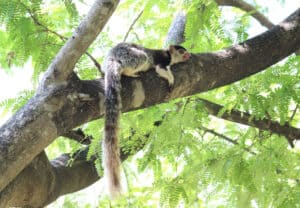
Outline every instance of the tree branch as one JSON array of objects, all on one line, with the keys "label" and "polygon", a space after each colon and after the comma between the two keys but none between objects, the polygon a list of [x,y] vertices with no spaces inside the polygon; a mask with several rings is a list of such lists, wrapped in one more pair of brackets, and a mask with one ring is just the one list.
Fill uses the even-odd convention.
[{"label": "tree branch", "polygon": [[[169,94],[168,84],[157,76],[154,70],[144,73],[138,78],[122,77],[122,104],[123,112],[146,107],[173,99],[205,91],[234,82],[263,70],[273,64],[288,56],[300,47],[300,9],[299,9],[283,22],[264,33],[242,43],[214,53],[193,54],[189,61],[172,67],[175,79],[174,90]],[[0,128],[0,170],[1,174],[0,181],[0,192],[49,144],[59,136],[82,124],[102,116],[104,109],[103,79],[91,81],[79,80],[74,73],[69,77],[67,85],[55,88],[50,88],[45,84],[46,89],[41,90],[20,110]],[[84,30],[79,34],[85,34]],[[73,58],[67,61],[73,62]],[[58,55],[58,59],[63,57]]]},{"label": "tree branch", "polygon": [[125,37],[124,37],[123,41],[124,43],[127,39],[130,32],[133,28],[133,27],[136,23],[143,13],[143,9],[134,20],[130,26],[127,32],[126,33]]},{"label": "tree branch", "polygon": [[[205,128],[207,127],[202,126],[202,127],[199,128],[205,131],[220,138],[225,140],[226,141],[235,145],[239,145],[238,141],[232,139],[226,136],[215,131],[211,129]],[[255,155],[257,154],[250,149],[246,147],[242,148],[251,154],[254,155]]]},{"label": "tree branch", "polygon": [[290,123],[294,118],[298,110],[298,104],[297,104],[294,110],[293,111],[293,112],[289,120]]},{"label": "tree branch", "polygon": [[71,96],[67,99],[63,99],[60,90],[70,84],[66,81],[73,78],[73,68],[80,57],[86,50],[99,33],[115,9],[119,1],[117,0],[96,0],[88,14],[71,37],[57,55],[49,67],[39,87],[37,94],[5,124],[0,129],[0,171],[2,175],[0,178],[0,191],[15,178],[18,173],[24,168],[48,145],[58,136],[61,135],[60,128],[55,123],[55,114],[68,100],[77,99]]},{"label": "tree branch", "polygon": [[6,208],[9,207],[43,207],[43,206],[47,199],[48,195],[51,195],[53,191],[52,183],[48,183],[55,180],[55,174],[51,165],[44,151],[34,158],[34,159],[4,190],[0,192],[0,207]]},{"label": "tree branch", "polygon": [[203,102],[205,107],[209,114],[230,121],[254,127],[259,129],[268,131],[281,135],[285,136],[288,142],[292,145],[294,140],[300,140],[300,129],[293,127],[288,124],[282,125],[280,125],[280,123],[267,119],[257,120],[250,120],[251,116],[249,113],[243,112],[236,110],[232,110],[228,112],[223,113],[220,117],[218,114],[223,107],[223,106],[214,103],[206,100],[204,99],[198,99]]},{"label": "tree branch", "polygon": [[270,21],[269,21],[267,17],[266,17],[261,13],[254,7],[246,2],[241,0],[215,0],[218,5],[223,6],[231,6],[236,7],[246,12],[251,13],[252,16],[262,25],[268,28],[269,29],[273,27],[275,25]]},{"label": "tree branch", "polygon": [[85,148],[85,150],[79,151],[72,162],[69,160],[73,157],[69,154],[64,154],[49,162],[45,153],[43,152],[34,159],[31,164],[27,166],[10,185],[0,193],[0,207],[43,207],[57,199],[60,196],[69,193],[77,191],[95,182],[99,177],[95,168],[93,160],[89,161],[86,161],[86,157],[88,148]]},{"label": "tree branch", "polygon": [[[92,184],[101,178],[98,174],[94,162],[97,156],[92,156],[88,162],[87,159],[88,147],[78,151],[73,154],[64,154],[49,162],[47,157],[44,151],[40,154],[0,193],[0,207],[43,207],[53,202],[60,196],[78,191]],[[121,148],[121,160],[125,161],[129,156],[134,154],[144,147],[148,140],[150,133],[142,136],[135,146]]]},{"label": "tree branch", "polygon": [[82,130],[82,128],[81,130],[80,128],[76,130],[72,130],[67,132],[62,135],[63,136],[80,143],[80,144],[84,144],[89,145],[91,143],[92,137],[90,136],[86,136]]}]

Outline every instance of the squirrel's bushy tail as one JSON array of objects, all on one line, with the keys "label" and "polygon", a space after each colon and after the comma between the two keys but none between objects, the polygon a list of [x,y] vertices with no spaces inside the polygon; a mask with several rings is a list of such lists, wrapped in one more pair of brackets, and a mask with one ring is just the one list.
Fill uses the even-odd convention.
[{"label": "squirrel's bushy tail", "polygon": [[109,193],[111,198],[117,197],[121,192],[120,169],[120,159],[119,140],[118,135],[119,125],[119,121],[121,106],[121,81],[120,83],[121,76],[119,71],[120,69],[120,64],[116,61],[112,60],[107,66],[105,74],[105,115],[104,138],[102,143],[103,147],[103,155],[102,160],[104,171],[104,178],[106,181]]}]

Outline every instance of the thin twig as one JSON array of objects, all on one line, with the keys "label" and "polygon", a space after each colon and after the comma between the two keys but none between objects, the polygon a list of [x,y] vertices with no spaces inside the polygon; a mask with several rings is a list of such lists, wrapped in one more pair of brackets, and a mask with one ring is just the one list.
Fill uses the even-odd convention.
[{"label": "thin twig", "polygon": [[86,136],[82,130],[82,129],[78,128],[80,129],[74,130],[72,130],[67,132],[63,134],[63,136],[75,141],[80,142],[78,143],[88,145],[90,144],[92,139],[93,139],[92,136]]},{"label": "thin twig", "polygon": [[269,29],[273,27],[274,25],[268,18],[261,13],[253,6],[242,0],[216,0],[217,4],[223,6],[231,6],[236,7],[244,11],[249,13],[261,24]]},{"label": "thin twig", "polygon": [[97,61],[89,52],[85,52],[85,53],[93,62],[96,67],[100,73],[102,73],[101,68],[101,66]]},{"label": "thin twig", "polygon": [[143,9],[134,20],[130,26],[123,40],[124,43],[127,39],[129,34],[133,28],[136,23],[143,13]]},{"label": "thin twig", "polygon": [[296,105],[295,109],[294,109],[292,114],[289,120],[291,122],[294,118],[298,109],[298,105]]},{"label": "thin twig", "polygon": [[[237,141],[230,138],[211,129],[209,129],[203,126],[201,126],[201,129],[205,130],[204,131],[212,134],[229,142],[235,145],[240,145]],[[253,155],[255,155],[257,154],[250,149],[246,147],[242,148]]]}]

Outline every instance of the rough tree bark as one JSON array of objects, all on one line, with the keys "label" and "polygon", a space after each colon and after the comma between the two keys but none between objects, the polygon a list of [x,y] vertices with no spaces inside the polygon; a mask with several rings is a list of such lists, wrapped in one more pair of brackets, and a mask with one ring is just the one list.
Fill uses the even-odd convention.
[{"label": "rough tree bark", "polygon": [[[246,112],[242,112],[233,109],[230,113],[226,113],[221,116],[217,114],[224,106],[202,99],[202,102],[210,115],[220,118],[250,126],[255,127],[261,130],[267,130],[273,133],[279,134],[284,136],[292,147],[294,147],[294,141],[300,139],[300,129],[291,126],[287,123],[283,126],[278,122],[272,121],[268,119],[264,119],[259,121],[251,121],[248,119],[252,116]],[[249,13],[254,18],[263,26],[267,27],[269,29],[273,27],[274,25],[268,18],[261,13],[253,6],[244,1],[240,0],[214,0],[220,6],[229,6],[238,8],[244,11]],[[182,12],[177,13],[170,27],[166,41],[166,45],[171,44],[181,44],[185,41],[184,32],[186,21],[186,13]],[[294,54],[299,55],[299,50]]]},{"label": "rough tree bark", "polygon": [[[64,134],[77,126],[103,116],[103,79],[86,81],[79,80],[73,72],[73,67],[80,56],[97,35],[116,7],[118,1],[97,0],[87,18],[62,49],[49,68],[35,96],[7,122],[0,129],[0,170],[1,174],[0,183],[0,207],[13,206],[23,206],[40,207],[51,202],[60,195],[78,190],[99,179],[90,163],[81,160],[72,167],[66,167],[65,161],[68,156],[63,156],[57,160],[50,163],[43,152],[44,148],[59,136]],[[173,70],[175,77],[174,90],[169,94],[166,81],[158,78],[153,70],[142,75],[138,79],[123,77],[122,86],[123,112],[146,107],[176,98],[190,95],[232,83],[256,73],[281,60],[300,48],[300,8],[283,22],[264,33],[242,43],[214,53],[193,54],[191,60],[186,63],[177,65]],[[18,194],[18,187],[25,187],[19,191],[25,196],[22,200],[17,202],[14,194]],[[37,174],[35,181],[29,180],[33,173]],[[39,197],[33,197],[35,193]],[[27,170],[29,174],[26,179]],[[153,86],[158,86],[154,90]]]},{"label": "rough tree bark", "polygon": [[[43,79],[35,96],[31,98],[29,102],[1,127],[0,132],[0,170],[1,174],[0,181],[0,207],[6,207],[6,202],[5,197],[7,192],[3,190],[40,152],[56,138],[64,132],[67,127],[65,121],[57,113],[67,106],[63,105],[77,98],[80,94],[69,92],[62,92],[65,90],[72,90],[72,86],[76,81],[70,81],[73,76],[73,68],[80,57],[94,40],[100,32],[112,14],[119,2],[118,0],[96,0],[88,14],[71,37],[57,55],[47,71]],[[87,121],[90,113],[86,114],[81,112],[83,120]],[[80,107],[84,111],[86,102]],[[96,90],[99,90],[99,87],[92,87]],[[69,96],[67,99],[61,99],[65,96]],[[98,106],[98,103],[94,103],[94,106]],[[95,112],[89,109],[85,111]],[[66,113],[64,116],[68,116]],[[23,203],[26,205],[26,201]]]}]

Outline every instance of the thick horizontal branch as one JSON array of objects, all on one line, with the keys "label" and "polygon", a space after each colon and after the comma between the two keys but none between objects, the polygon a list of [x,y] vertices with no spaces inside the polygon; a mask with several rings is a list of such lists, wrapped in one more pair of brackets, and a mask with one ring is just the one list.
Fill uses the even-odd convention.
[{"label": "thick horizontal branch", "polygon": [[[167,87],[167,83],[163,80],[158,78],[154,72],[145,73],[141,75],[141,79],[136,79],[124,77],[122,85],[124,90],[123,103],[123,110],[126,111],[137,108],[141,108],[167,101],[171,99],[191,95],[197,93],[206,91],[235,82],[261,71],[285,58],[300,48],[300,9],[299,9],[283,22],[269,30],[251,39],[223,50],[211,53],[192,54],[190,61],[172,67],[175,78],[174,88],[172,92],[168,94]],[[165,89],[160,88],[164,85]]]},{"label": "thick horizontal branch", "polygon": [[202,68],[202,77],[199,77],[199,82],[202,86],[201,88],[206,90],[232,83],[236,81],[261,71],[274,64],[291,54],[300,48],[300,38],[299,34],[300,30],[300,9],[298,9],[287,19],[283,22],[269,30],[257,36],[237,45],[228,48],[214,53],[198,54],[198,66]]},{"label": "thick horizontal branch", "polygon": [[92,184],[100,178],[95,167],[94,160],[97,158],[93,157],[90,161],[87,161],[87,156],[88,148],[86,148],[77,152],[72,155],[68,154],[61,155],[61,156],[51,161],[52,168],[55,175],[55,180],[48,181],[53,187],[52,193],[47,195],[47,200],[46,205],[56,200],[60,196],[80,190]]},{"label": "thick horizontal branch", "polygon": [[267,119],[257,120],[250,120],[251,116],[249,113],[243,112],[236,110],[231,110],[230,112],[226,112],[221,115],[218,114],[223,107],[223,106],[214,103],[203,99],[200,99],[203,103],[209,114],[226,120],[250,126],[263,130],[269,131],[286,137],[286,138],[290,144],[293,144],[293,141],[298,140],[300,140],[300,129],[291,126],[287,124],[285,125],[280,125],[280,123]]}]

